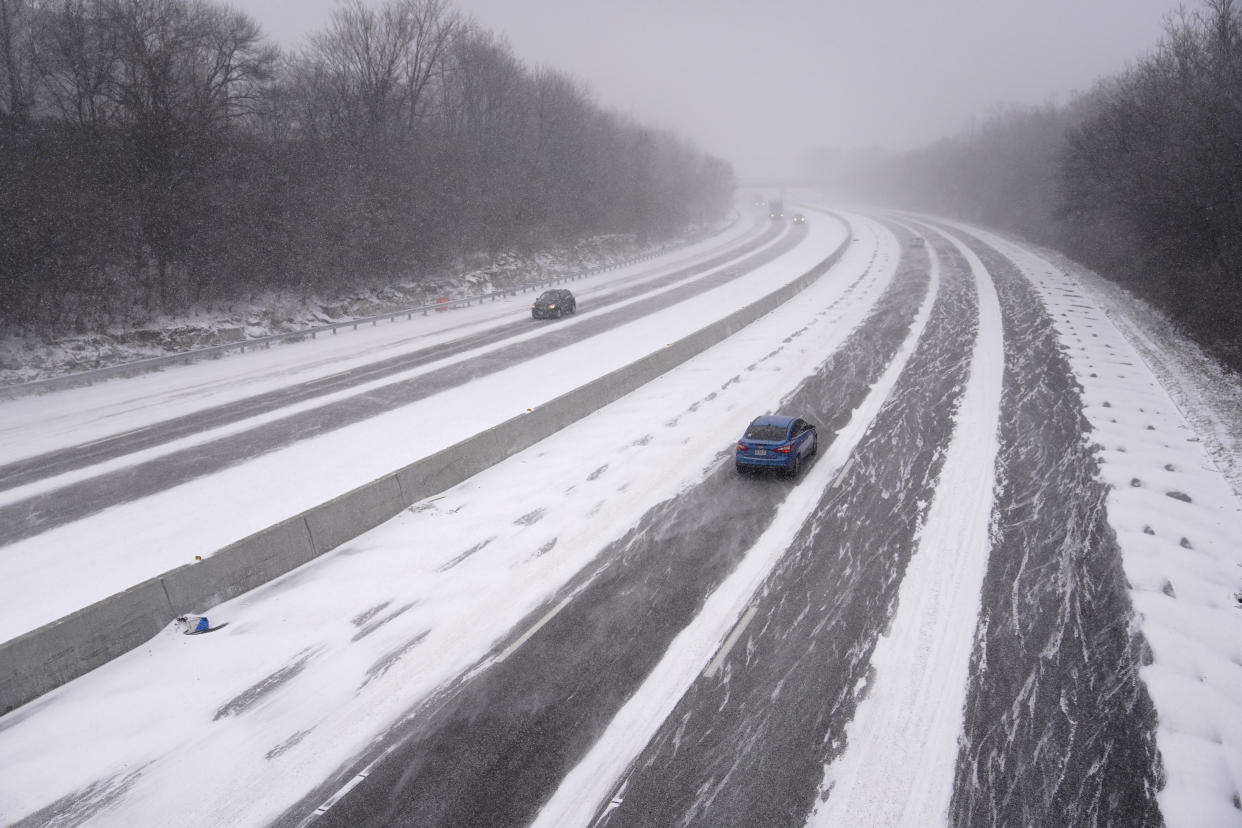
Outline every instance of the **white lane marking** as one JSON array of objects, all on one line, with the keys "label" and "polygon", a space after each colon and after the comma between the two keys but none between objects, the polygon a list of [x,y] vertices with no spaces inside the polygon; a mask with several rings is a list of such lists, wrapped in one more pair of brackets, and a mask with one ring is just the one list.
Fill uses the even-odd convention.
[{"label": "white lane marking", "polygon": [[[627,771],[699,676],[701,664],[728,627],[754,599],[772,569],[778,564],[832,479],[864,436],[886,401],[924,333],[939,286],[939,260],[933,256],[928,291],[911,324],[907,336],[889,364],[833,443],[779,507],[774,520],[726,580],[708,597],[699,614],[674,638],[660,661],[617,714],[585,757],[566,775],[531,825],[542,828],[589,825],[623,773]],[[896,239],[888,232],[884,240],[895,247]]]},{"label": "white lane marking", "polygon": [[573,598],[576,593],[572,593],[564,598],[521,636],[494,659],[491,663],[496,664],[502,662],[510,656],[562,610]]},{"label": "white lane marking", "polygon": [[325,814],[346,795],[365,780],[372,770],[395,749],[395,745],[386,749],[378,756],[369,763],[357,774],[327,799],[309,815],[298,824],[297,828],[305,828]]},{"label": "white lane marking", "polygon": [[830,488],[836,488],[841,482],[852,467],[855,458],[851,457],[830,484]]},{"label": "white lane marking", "polygon": [[716,675],[731,650],[754,617],[757,611],[757,607],[752,605],[743,616],[720,648],[715,657],[703,672],[704,676],[711,678]]},{"label": "white lane marking", "polygon": [[315,812],[316,815],[321,815],[325,813],[366,778],[368,773],[365,771],[357,774],[347,783],[322,804]]},{"label": "white lane marking", "polygon": [[593,828],[603,824],[607,821],[609,814],[618,808],[623,804],[625,791],[628,785],[629,777],[627,776],[607,806],[593,824]]}]

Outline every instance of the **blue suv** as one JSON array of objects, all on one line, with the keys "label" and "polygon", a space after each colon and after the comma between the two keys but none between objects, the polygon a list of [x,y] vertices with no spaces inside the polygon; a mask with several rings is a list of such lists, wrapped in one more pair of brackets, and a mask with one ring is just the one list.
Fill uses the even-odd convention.
[{"label": "blue suv", "polygon": [[814,456],[819,448],[816,427],[803,419],[782,415],[760,416],[752,421],[737,444],[735,459],[738,472],[743,473],[751,469],[768,468],[782,469],[790,476],[798,476],[804,458]]}]

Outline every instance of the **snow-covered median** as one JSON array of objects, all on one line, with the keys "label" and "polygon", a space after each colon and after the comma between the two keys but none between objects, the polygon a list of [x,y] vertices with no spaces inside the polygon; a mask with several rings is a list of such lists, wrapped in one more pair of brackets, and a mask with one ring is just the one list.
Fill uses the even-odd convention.
[{"label": "snow-covered median", "polygon": [[[700,329],[803,275],[839,246],[847,231],[837,221],[826,220],[810,225],[802,243],[788,253],[728,283],[617,328],[352,425],[262,455],[212,474],[86,517],[0,549],[0,597],[7,609],[0,621],[0,640],[7,640],[173,568],[213,554],[219,549],[504,422]],[[142,452],[117,462],[135,462],[147,454]]]},{"label": "snow-covered median", "polygon": [[[72,814],[95,825],[132,825],[172,819],[184,825],[264,825],[370,744],[438,688],[475,664],[651,506],[703,478],[707,470],[728,459],[733,440],[750,418],[769,409],[844,341],[884,291],[897,265],[897,244],[891,233],[863,221],[855,244],[832,270],[792,301],[675,370],[570,427],[279,580],[210,611],[209,616],[230,626],[209,636],[185,637],[171,631],[0,721],[0,823],[51,805],[44,821]],[[474,382],[475,406],[495,406],[495,398]],[[806,333],[775,348],[792,330]]]}]

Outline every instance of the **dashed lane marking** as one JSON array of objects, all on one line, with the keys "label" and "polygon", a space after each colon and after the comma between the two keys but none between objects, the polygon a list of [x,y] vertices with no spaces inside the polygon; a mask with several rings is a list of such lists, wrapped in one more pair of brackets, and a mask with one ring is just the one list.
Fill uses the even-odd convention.
[{"label": "dashed lane marking", "polygon": [[497,656],[493,663],[500,663],[509,657],[553,618],[575,597],[571,594],[563,599],[521,636]]},{"label": "dashed lane marking", "polygon": [[757,609],[753,604],[745,612],[715,656],[704,671],[703,676],[713,678],[718,672],[727,656],[755,615]]},{"label": "dashed lane marking", "polygon": [[395,749],[395,746],[390,746],[326,800],[308,816],[298,824],[298,828],[305,828],[324,815],[353,789],[363,782],[374,768]]},{"label": "dashed lane marking", "polygon": [[851,456],[832,481],[829,486],[829,488],[834,488],[838,486],[852,467],[855,459]]}]

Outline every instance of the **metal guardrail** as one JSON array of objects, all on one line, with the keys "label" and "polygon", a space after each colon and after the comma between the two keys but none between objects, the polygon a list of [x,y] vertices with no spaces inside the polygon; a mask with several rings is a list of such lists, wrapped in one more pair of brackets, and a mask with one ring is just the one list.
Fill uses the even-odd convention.
[{"label": "metal guardrail", "polygon": [[[243,353],[247,350],[267,350],[275,343],[315,339],[321,334],[335,335],[342,329],[357,330],[359,326],[377,326],[380,321],[394,321],[403,316],[410,321],[415,315],[426,316],[430,313],[466,307],[488,301],[493,302],[544,287],[588,278],[663,255],[671,251],[698,242],[689,241],[678,244],[663,246],[656,250],[609,265],[593,268],[583,272],[512,286],[502,290],[462,297],[450,297],[430,303],[380,314],[283,333],[211,346],[58,376],[0,387],[0,395],[13,398],[91,384],[95,381],[153,371],[171,365],[186,364],[203,359],[213,359],[234,351]],[[718,232],[723,232],[739,221],[740,215],[735,209],[733,219]]]}]

